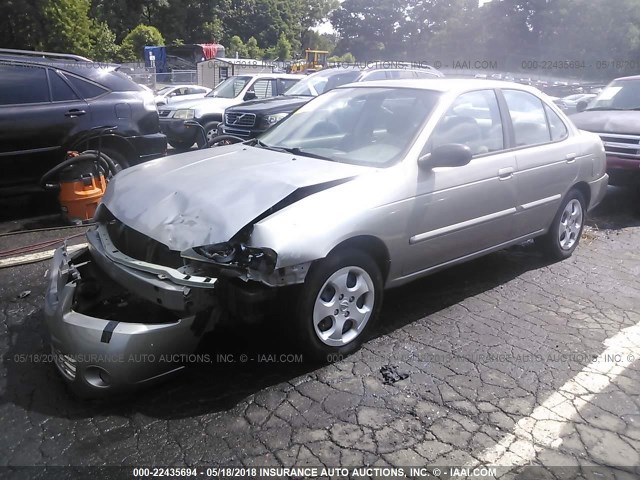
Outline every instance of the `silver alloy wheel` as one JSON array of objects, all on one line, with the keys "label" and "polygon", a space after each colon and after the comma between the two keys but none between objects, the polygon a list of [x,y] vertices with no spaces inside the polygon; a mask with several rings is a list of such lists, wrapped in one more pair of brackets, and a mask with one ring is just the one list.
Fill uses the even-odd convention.
[{"label": "silver alloy wheel", "polygon": [[360,335],[366,326],[372,313],[375,300],[375,294],[373,280],[365,270],[356,266],[340,268],[330,276],[320,290],[316,298],[313,310],[313,323],[315,332],[319,340],[327,345],[337,347],[347,345]]},{"label": "silver alloy wheel", "polygon": [[570,250],[575,244],[579,240],[579,236],[582,228],[583,216],[583,211],[581,203],[578,199],[573,199],[568,202],[561,216],[558,234],[560,247],[564,250]]},{"label": "silver alloy wheel", "polygon": [[218,130],[216,125],[216,128],[213,128],[207,131],[206,132],[206,139],[208,145],[217,135],[218,137]]}]

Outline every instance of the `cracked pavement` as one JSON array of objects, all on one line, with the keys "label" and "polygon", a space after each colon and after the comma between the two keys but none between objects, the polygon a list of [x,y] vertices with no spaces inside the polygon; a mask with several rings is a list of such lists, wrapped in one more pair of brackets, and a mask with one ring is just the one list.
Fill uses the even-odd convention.
[{"label": "cracked pavement", "polygon": [[[47,353],[42,311],[47,262],[0,270],[0,426],[0,465],[104,465],[344,466],[501,465],[504,478],[524,472],[523,466],[540,466],[533,478],[597,478],[638,479],[640,471],[640,215],[632,209],[633,194],[612,188],[603,205],[596,210],[573,258],[551,265],[527,243],[387,292],[377,333],[357,353],[333,364],[320,367],[293,362],[283,363],[258,355],[288,353],[270,322],[258,328],[236,327],[216,331],[202,349],[216,358],[216,353],[247,354],[254,362],[195,364],[173,379],[154,388],[102,401],[79,401],[67,391],[52,364],[18,360],[17,355]],[[408,377],[386,385],[380,369],[389,364]],[[32,290],[25,299],[16,298],[23,290]]]}]

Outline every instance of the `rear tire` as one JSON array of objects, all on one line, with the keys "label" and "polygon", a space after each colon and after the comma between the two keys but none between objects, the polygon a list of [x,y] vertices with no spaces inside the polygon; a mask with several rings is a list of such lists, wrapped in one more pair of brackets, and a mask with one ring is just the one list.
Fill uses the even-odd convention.
[{"label": "rear tire", "polygon": [[372,258],[358,250],[346,249],[337,252],[313,264],[298,295],[292,318],[296,341],[305,355],[305,360],[331,362],[339,359],[356,351],[371,332],[379,314],[383,298],[383,278],[379,268]]},{"label": "rear tire", "polygon": [[566,196],[560,206],[553,220],[548,232],[544,235],[535,239],[535,243],[545,255],[554,260],[562,260],[571,256],[578,245],[583,231],[586,214],[585,201],[584,197],[580,191],[572,188]]}]

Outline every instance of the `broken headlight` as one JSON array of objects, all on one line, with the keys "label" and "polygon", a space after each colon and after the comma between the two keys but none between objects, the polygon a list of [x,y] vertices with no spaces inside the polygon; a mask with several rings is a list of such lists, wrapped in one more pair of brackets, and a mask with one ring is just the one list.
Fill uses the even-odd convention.
[{"label": "broken headlight", "polygon": [[276,252],[268,248],[259,248],[249,247],[243,244],[234,244],[227,242],[192,248],[195,253],[216,264],[237,267],[247,268],[266,273],[270,273],[274,271],[277,259]]}]

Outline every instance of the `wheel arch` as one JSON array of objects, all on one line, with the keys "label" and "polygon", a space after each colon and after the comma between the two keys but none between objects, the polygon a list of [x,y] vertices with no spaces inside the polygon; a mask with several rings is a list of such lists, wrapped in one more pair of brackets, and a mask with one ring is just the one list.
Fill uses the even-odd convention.
[{"label": "wheel arch", "polygon": [[370,255],[378,266],[382,275],[383,282],[386,282],[390,269],[390,256],[388,248],[382,240],[372,235],[360,235],[343,241],[337,245],[329,252],[328,256],[340,250],[347,249],[354,249],[362,251]]},{"label": "wheel arch", "polygon": [[589,186],[586,182],[582,181],[572,186],[567,193],[573,189],[579,191],[582,195],[586,203],[585,208],[585,213],[589,208],[591,201],[591,191]]}]

